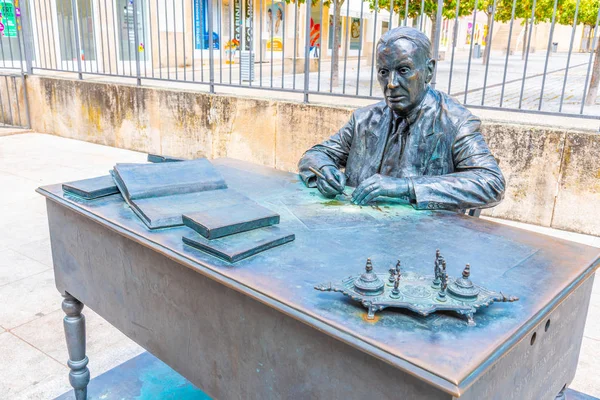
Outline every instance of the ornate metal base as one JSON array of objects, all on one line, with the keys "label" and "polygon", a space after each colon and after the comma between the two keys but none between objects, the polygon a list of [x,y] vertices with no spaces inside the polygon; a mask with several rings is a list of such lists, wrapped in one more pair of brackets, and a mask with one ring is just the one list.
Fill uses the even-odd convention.
[{"label": "ornate metal base", "polygon": [[[359,302],[368,309],[367,319],[374,319],[375,313],[389,307],[408,309],[423,316],[442,310],[455,312],[466,317],[468,326],[475,326],[474,315],[479,308],[488,306],[494,302],[511,302],[519,299],[515,297],[508,297],[500,293],[473,284],[470,279],[470,267],[468,263],[460,278],[452,279],[445,272],[445,262],[438,252],[436,256],[435,271],[435,276],[424,276],[409,272],[404,273],[400,272],[400,262],[389,271],[389,276],[374,273],[371,261],[367,261],[366,272],[358,276],[351,276],[336,283],[328,283],[315,286],[315,290],[339,292],[344,294]],[[393,288],[389,285],[393,282]]]}]

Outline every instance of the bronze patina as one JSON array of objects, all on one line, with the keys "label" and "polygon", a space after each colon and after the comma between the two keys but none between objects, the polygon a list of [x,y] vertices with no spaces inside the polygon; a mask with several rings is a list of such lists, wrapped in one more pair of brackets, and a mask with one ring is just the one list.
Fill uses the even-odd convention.
[{"label": "bronze patina", "polygon": [[495,302],[513,302],[519,300],[518,296],[506,296],[501,292],[496,292],[474,284],[470,278],[470,265],[466,264],[461,277],[454,279],[448,276],[446,269],[446,262],[437,250],[434,265],[434,276],[425,276],[412,272],[401,273],[400,261],[397,262],[396,267],[389,270],[389,276],[386,280],[385,274],[374,273],[371,259],[366,260],[365,273],[358,276],[351,276],[338,282],[322,284],[315,286],[315,290],[339,292],[361,303],[368,311],[367,319],[371,320],[375,319],[375,312],[388,308],[401,308],[410,310],[422,316],[426,316],[437,311],[453,311],[466,317],[469,326],[475,326],[474,315],[479,308],[486,307]]},{"label": "bronze patina", "polygon": [[[430,87],[436,62],[431,56],[431,44],[428,38],[418,30],[410,27],[400,27],[383,34],[377,45],[377,76],[386,100],[355,110],[347,124],[327,140],[309,149],[299,162],[300,177],[310,187],[317,187],[324,196],[332,197],[342,192],[345,185],[356,187],[352,195],[353,203],[366,204],[381,196],[405,198],[417,209],[463,209],[492,207],[502,200],[505,188],[505,180],[480,131],[480,120],[450,96]],[[311,169],[317,169],[323,177],[313,173]]]}]

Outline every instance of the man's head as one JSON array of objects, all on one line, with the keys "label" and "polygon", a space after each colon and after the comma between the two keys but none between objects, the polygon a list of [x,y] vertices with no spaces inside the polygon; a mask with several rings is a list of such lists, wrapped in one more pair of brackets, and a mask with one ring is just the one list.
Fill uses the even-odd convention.
[{"label": "man's head", "polygon": [[407,27],[398,27],[387,32],[381,37],[377,45],[377,62],[378,80],[381,86],[387,104],[398,116],[405,116],[417,106],[425,96],[428,85],[432,78],[435,67],[435,61],[431,57],[431,44],[427,36],[415,28]]}]

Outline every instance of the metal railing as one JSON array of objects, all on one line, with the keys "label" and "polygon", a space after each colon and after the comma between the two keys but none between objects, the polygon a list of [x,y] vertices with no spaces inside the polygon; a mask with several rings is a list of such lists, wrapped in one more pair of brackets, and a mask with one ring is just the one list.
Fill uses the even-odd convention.
[{"label": "metal railing", "polygon": [[[434,56],[438,61],[433,86],[452,95],[469,107],[582,117],[600,119],[600,105],[596,101],[600,64],[595,54],[600,13],[596,0],[573,0],[574,7],[557,7],[558,0],[554,0],[552,10],[541,1],[481,0],[317,0],[313,3],[260,0],[14,0],[15,21],[3,17],[3,36],[0,41],[0,67],[32,74],[35,70],[77,74],[80,80],[90,75],[132,78],[140,85],[145,81],[158,80],[201,84],[213,93],[220,87],[271,90],[302,93],[305,102],[312,94],[373,99],[382,98],[376,79],[375,53],[377,40],[382,33],[397,26],[414,26],[432,37]],[[584,4],[586,13],[579,15]]]}]

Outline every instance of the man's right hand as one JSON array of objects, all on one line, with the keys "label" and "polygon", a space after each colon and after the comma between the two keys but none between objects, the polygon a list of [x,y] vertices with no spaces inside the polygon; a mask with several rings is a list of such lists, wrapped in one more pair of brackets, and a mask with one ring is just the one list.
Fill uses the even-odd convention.
[{"label": "man's right hand", "polygon": [[324,175],[325,179],[317,178],[317,187],[322,194],[326,197],[334,197],[339,194],[344,190],[346,179],[345,175],[338,169],[332,166],[325,166],[320,169],[320,172]]}]

